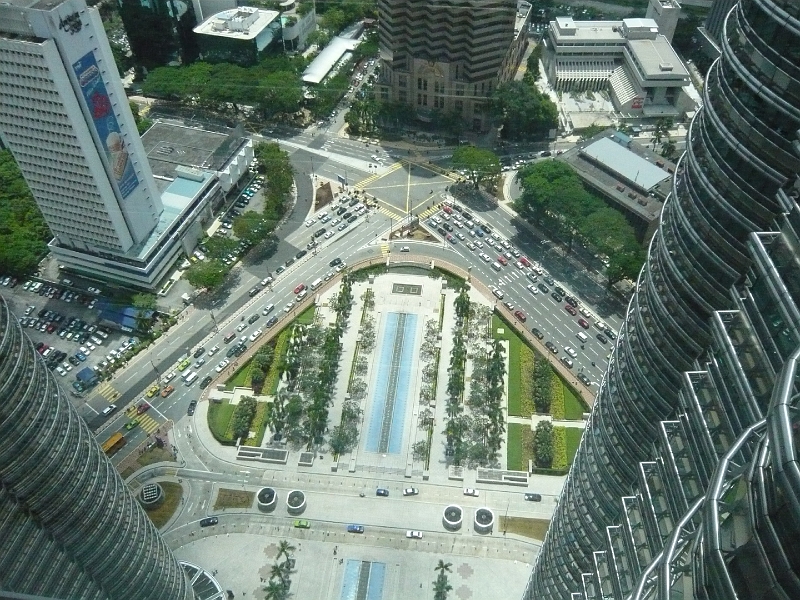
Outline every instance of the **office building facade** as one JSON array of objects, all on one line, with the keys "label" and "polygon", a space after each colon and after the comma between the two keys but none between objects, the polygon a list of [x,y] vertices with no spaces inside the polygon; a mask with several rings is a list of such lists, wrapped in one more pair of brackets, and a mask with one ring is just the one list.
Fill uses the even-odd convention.
[{"label": "office building facade", "polygon": [[597,396],[595,406],[526,591],[526,599],[671,599],[800,598],[800,470],[800,430],[798,358],[800,354],[800,183],[800,5],[760,0],[743,0],[727,19],[722,55],[707,74],[703,108],[691,122],[686,152],[679,162],[661,220]]},{"label": "office building facade", "polygon": [[190,600],[194,595],[184,571],[101,448],[22,330],[17,317],[11,313],[5,301],[0,297],[0,508],[0,597],[6,593],[25,594],[29,597],[91,600],[95,599]]},{"label": "office building facade", "polygon": [[431,122],[437,113],[450,112],[457,114],[472,130],[485,130],[489,124],[485,113],[488,100],[498,84],[510,78],[524,51],[530,5],[516,0],[458,0],[454,2],[422,2],[418,0],[378,0],[381,71],[377,86],[378,99],[411,105],[419,119]]},{"label": "office building facade", "polygon": [[50,250],[63,268],[90,278],[153,291],[182,254],[184,242],[192,248],[195,240],[185,240],[183,234],[202,211],[191,207],[165,209],[162,194],[153,175],[134,120],[97,9],[87,7],[84,0],[13,0],[0,4],[0,138],[11,151],[51,231]]}]

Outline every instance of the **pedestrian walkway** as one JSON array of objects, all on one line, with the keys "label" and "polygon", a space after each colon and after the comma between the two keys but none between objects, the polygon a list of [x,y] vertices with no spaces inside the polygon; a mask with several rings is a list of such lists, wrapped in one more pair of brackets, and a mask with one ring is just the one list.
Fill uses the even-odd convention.
[{"label": "pedestrian walkway", "polygon": [[390,247],[388,243],[382,243],[381,246],[381,252],[384,257],[390,253]]}]

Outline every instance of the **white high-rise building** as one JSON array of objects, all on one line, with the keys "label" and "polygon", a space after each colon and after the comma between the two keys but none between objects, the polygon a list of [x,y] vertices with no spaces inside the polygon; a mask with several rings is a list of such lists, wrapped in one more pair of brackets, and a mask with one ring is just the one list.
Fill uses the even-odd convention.
[{"label": "white high-rise building", "polygon": [[147,238],[156,225],[162,209],[159,193],[149,167],[100,18],[96,10],[87,8],[83,0],[52,1],[14,0],[0,5],[0,134],[14,155],[58,244],[76,249],[105,249],[112,252],[126,252]]},{"label": "white high-rise building", "polygon": [[[54,237],[49,248],[64,268],[91,277],[154,290],[184,250],[189,252],[195,241],[186,239],[186,232],[203,214],[207,201],[179,202],[157,186],[125,95],[98,11],[87,7],[84,0],[8,0],[0,3],[0,139],[12,152]],[[214,175],[205,173],[176,174],[200,188]]]}]

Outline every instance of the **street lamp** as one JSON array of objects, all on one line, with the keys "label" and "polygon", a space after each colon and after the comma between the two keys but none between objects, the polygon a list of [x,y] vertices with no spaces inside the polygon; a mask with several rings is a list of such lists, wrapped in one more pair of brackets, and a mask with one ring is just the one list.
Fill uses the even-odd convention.
[{"label": "street lamp", "polygon": [[213,314],[214,313],[210,311],[210,317],[213,323],[213,329],[214,333],[218,333],[219,331],[218,325]]},{"label": "street lamp", "polygon": [[152,366],[156,374],[156,380],[160,387],[160,373],[156,366],[152,360],[150,360]]}]

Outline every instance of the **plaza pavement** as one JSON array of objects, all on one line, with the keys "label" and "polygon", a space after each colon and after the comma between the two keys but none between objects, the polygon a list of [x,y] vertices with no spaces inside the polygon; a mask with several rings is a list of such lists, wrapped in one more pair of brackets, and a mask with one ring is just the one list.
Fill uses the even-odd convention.
[{"label": "plaza pavement", "polygon": [[[349,474],[347,456],[340,459],[338,472],[333,472],[330,454],[319,454],[311,467],[298,466],[298,452],[291,451],[286,465],[237,461],[237,448],[219,445],[208,430],[208,400],[201,401],[193,418],[180,419],[170,437],[186,467],[163,478],[182,483],[186,500],[166,529],[165,537],[178,556],[214,572],[224,589],[232,589],[237,596],[258,594],[275,556],[277,540],[288,539],[298,547],[293,591],[298,598],[334,600],[340,598],[342,573],[348,559],[381,561],[388,565],[383,600],[405,597],[423,598],[432,595],[433,567],[440,558],[453,564],[452,597],[460,600],[520,597],[541,542],[504,533],[496,523],[493,533],[484,536],[473,532],[472,524],[476,508],[491,507],[498,522],[502,516],[550,519],[565,478],[533,476],[527,489],[498,485],[475,484],[476,471],[464,469],[464,481],[450,479],[444,455],[444,399],[454,316],[454,291],[443,289],[440,280],[398,274],[386,280],[386,286],[398,279],[411,282],[418,277],[433,295],[404,299],[428,305],[432,318],[438,318],[439,296],[444,291],[445,303],[433,448],[428,482],[421,478],[421,464],[416,465],[412,477],[405,477],[405,453],[396,465],[381,456],[377,463],[358,451],[356,472]],[[240,510],[215,510],[213,505],[220,487],[256,492],[265,485],[276,489],[279,499],[274,513],[262,514],[254,506]],[[355,284],[352,324],[345,333],[343,363],[338,382],[337,397],[346,390],[365,283]],[[296,529],[284,503],[292,489],[304,490],[309,504],[300,518],[311,521],[311,530]],[[462,507],[465,521],[460,531],[449,533],[442,527],[442,510],[451,503]],[[404,451],[409,453],[416,427],[417,398],[408,399]],[[219,525],[200,529],[198,520],[209,515],[220,516]],[[525,502],[522,491],[535,491],[544,495],[541,503]],[[347,523],[360,523],[367,529],[364,535],[346,533]],[[330,321],[329,298],[321,297],[320,318]],[[409,540],[404,536],[407,529],[422,530],[424,540]],[[418,496],[402,497],[402,488],[413,486],[421,490]],[[476,487],[481,492],[478,498],[463,496],[463,487]],[[375,497],[375,488],[384,487],[390,490],[390,498]],[[416,343],[421,344],[425,317],[420,315]],[[330,422],[336,422],[340,413],[334,407]],[[376,290],[376,299],[387,290]],[[375,313],[383,307],[376,301]]]}]

